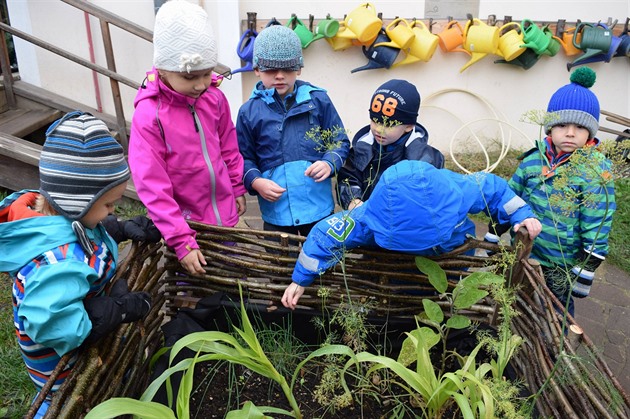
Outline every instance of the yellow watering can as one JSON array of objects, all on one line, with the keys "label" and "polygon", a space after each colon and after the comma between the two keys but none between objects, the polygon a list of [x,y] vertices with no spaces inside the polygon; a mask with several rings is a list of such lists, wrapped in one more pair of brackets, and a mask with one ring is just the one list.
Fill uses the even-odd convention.
[{"label": "yellow watering can", "polygon": [[474,18],[467,21],[464,31],[464,49],[471,53],[471,59],[460,69],[460,73],[476,62],[483,58],[488,54],[497,54],[499,43],[499,28],[494,26],[490,26],[478,19]]},{"label": "yellow watering can", "polygon": [[344,20],[345,24],[345,29],[338,32],[337,36],[343,38],[354,40],[359,44],[366,46],[370,46],[379,34],[382,27],[382,21],[378,17],[374,6],[370,3],[364,3],[359,6],[349,13]]},{"label": "yellow watering can", "polygon": [[506,61],[511,61],[518,57],[525,52],[525,48],[520,47],[523,43],[523,35],[520,24],[517,22],[509,22],[500,27],[499,30],[500,35],[499,40],[498,54]]},{"label": "yellow watering can", "polygon": [[413,40],[407,49],[403,49],[403,51],[406,55],[404,59],[392,66],[393,67],[409,64],[421,61],[428,62],[434,54],[439,44],[440,38],[431,32],[422,21],[413,19],[411,28],[415,35]]}]

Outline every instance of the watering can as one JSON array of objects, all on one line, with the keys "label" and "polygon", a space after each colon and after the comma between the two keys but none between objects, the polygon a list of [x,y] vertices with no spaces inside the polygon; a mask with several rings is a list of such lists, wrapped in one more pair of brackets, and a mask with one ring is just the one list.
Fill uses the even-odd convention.
[{"label": "watering can", "polygon": [[[579,57],[571,63],[567,63],[568,70],[575,66],[602,61],[609,62],[620,42],[619,37],[613,44],[613,35],[612,31],[602,24],[580,23],[576,28],[572,41],[574,46],[584,51],[584,54]],[[578,41],[578,35],[581,35],[581,39]]]},{"label": "watering can", "polygon": [[478,19],[474,18],[467,21],[464,31],[464,48],[471,53],[471,59],[460,69],[460,73],[484,57],[488,54],[497,54],[499,43],[499,28],[494,26],[490,26]]},{"label": "watering can", "polygon": [[246,64],[245,66],[238,69],[232,71],[232,75],[241,72],[253,71],[252,63],[253,59],[253,52],[254,42],[256,37],[258,33],[252,29],[248,29],[241,37],[237,49],[237,54]]},{"label": "watering can", "polygon": [[314,34],[310,28],[303,24],[303,22],[293,13],[291,17],[287,22],[286,26],[292,29],[296,34],[300,40],[301,45],[303,49],[307,48],[311,43],[317,40],[324,38],[324,34]]},{"label": "watering can", "polygon": [[431,59],[439,44],[439,37],[431,32],[422,21],[419,21],[414,19],[411,26],[415,36],[408,49],[403,51],[406,55],[404,59],[392,66],[395,67],[421,61],[427,62]]},{"label": "watering can", "polygon": [[325,19],[320,21],[315,29],[315,37],[320,36],[324,38],[331,38],[335,36],[338,32],[340,27],[340,23],[338,21],[331,18],[328,14]]},{"label": "watering can", "polygon": [[462,48],[461,47],[463,43],[464,39],[463,35],[464,31],[459,22],[452,20],[445,27],[442,31],[437,35],[439,39],[439,46],[443,52],[464,52],[470,55],[470,52]]},{"label": "watering can", "polygon": [[622,32],[620,38],[619,45],[616,52],[615,57],[630,57],[630,41],[629,26],[630,18],[627,18]]},{"label": "watering can", "polygon": [[375,44],[375,47],[382,46],[389,46],[403,50],[408,48],[415,38],[415,34],[407,20],[403,18],[395,18],[390,24],[385,27],[385,32],[390,40],[391,41]]},{"label": "watering can", "polygon": [[[556,33],[553,38],[559,42],[563,48],[566,56],[572,56],[577,55],[582,53],[582,51],[573,45],[573,35],[577,27],[565,28],[566,21],[562,19],[558,21],[556,28]],[[582,41],[581,40],[581,34],[579,34],[578,42]]]},{"label": "watering can", "polygon": [[351,70],[351,74],[359,71],[383,68],[390,68],[395,61],[401,49],[385,45],[379,46],[375,46],[379,43],[386,43],[391,40],[383,30],[377,36],[373,44],[368,47],[362,46],[363,53],[368,59],[368,63],[361,67]]},{"label": "watering can", "polygon": [[374,6],[370,3],[364,3],[359,6],[349,13],[344,20],[345,24],[345,28],[343,32],[338,33],[338,36],[348,38],[352,40],[356,40],[360,45],[372,45],[382,28],[382,21],[378,17]]},{"label": "watering can", "polygon": [[552,37],[550,32],[538,26],[532,21],[529,19],[525,19],[521,22],[521,26],[523,34],[524,44],[520,47],[532,49],[536,54],[540,55],[545,54],[548,49],[550,42],[551,44]]},{"label": "watering can", "polygon": [[524,53],[526,49],[521,47],[523,40],[523,34],[519,23],[515,22],[509,22],[499,28],[499,39],[498,54],[506,61],[512,61],[523,53]]},{"label": "watering can", "polygon": [[344,50],[354,45],[351,37],[345,36],[343,35],[347,30],[345,26],[345,21],[340,21],[342,22],[338,22],[338,30],[334,36],[329,38],[325,38],[328,44],[332,47],[334,51],[339,51]]},{"label": "watering can", "polygon": [[517,57],[512,60],[508,61],[504,59],[496,60],[493,62],[496,64],[507,64],[517,66],[527,70],[537,63],[541,55],[538,54],[533,50],[529,48],[523,48],[524,52]]}]

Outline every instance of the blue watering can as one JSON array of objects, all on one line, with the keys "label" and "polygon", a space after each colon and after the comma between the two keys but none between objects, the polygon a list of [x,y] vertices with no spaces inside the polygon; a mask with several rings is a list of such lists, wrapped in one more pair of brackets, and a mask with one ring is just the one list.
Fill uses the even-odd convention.
[{"label": "blue watering can", "polygon": [[363,53],[368,59],[368,63],[364,66],[353,69],[350,73],[366,70],[384,68],[389,69],[395,61],[400,51],[399,48],[383,45],[377,45],[390,42],[391,40],[385,32],[384,30],[381,30],[377,37],[369,47],[362,46]]},{"label": "blue watering can", "polygon": [[248,29],[241,37],[237,49],[237,54],[246,64],[246,65],[238,69],[232,71],[232,75],[241,72],[253,71],[253,63],[252,65],[253,57],[254,43],[255,39],[258,34],[254,29]]}]

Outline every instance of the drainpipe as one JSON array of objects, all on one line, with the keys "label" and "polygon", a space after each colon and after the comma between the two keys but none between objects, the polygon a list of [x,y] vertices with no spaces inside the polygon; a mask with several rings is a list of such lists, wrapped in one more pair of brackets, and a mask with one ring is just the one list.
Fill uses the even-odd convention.
[{"label": "drainpipe", "polygon": [[[88,44],[89,48],[90,62],[96,65],[95,61],[94,46],[91,32],[90,17],[89,13],[84,12],[85,23],[87,35]],[[96,101],[96,107],[98,112],[102,113],[102,106],[100,90],[97,73],[96,71],[92,70],[92,75],[95,93]]]}]

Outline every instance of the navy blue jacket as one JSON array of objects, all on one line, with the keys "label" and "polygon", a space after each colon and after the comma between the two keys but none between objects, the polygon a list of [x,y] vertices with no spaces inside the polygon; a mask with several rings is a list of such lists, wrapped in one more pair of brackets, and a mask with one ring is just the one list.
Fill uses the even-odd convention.
[{"label": "navy blue jacket", "polygon": [[265,89],[262,82],[258,83],[249,100],[240,107],[236,125],[240,151],[244,158],[244,185],[251,194],[257,194],[251,185],[256,178],[261,177],[272,180],[287,190],[277,202],[269,202],[259,196],[259,203],[263,220],[274,225],[289,226],[312,223],[330,214],[334,208],[331,178],[318,183],[303,173],[314,161],[325,160],[332,168],[331,177],[337,174],[347,157],[350,144],[340,117],[325,90],[298,79],[294,92],[281,99],[274,89]]}]

